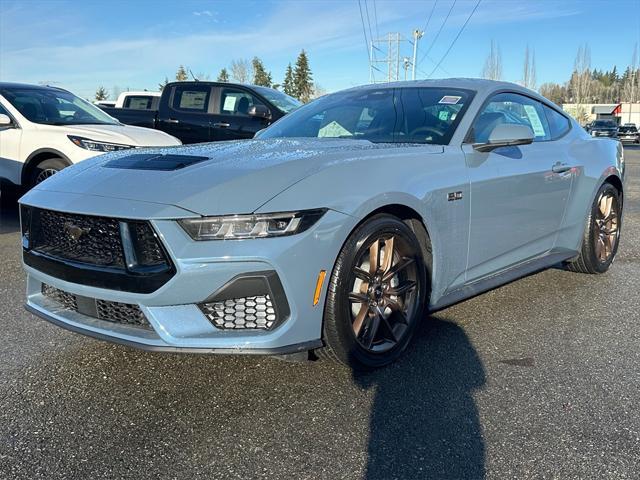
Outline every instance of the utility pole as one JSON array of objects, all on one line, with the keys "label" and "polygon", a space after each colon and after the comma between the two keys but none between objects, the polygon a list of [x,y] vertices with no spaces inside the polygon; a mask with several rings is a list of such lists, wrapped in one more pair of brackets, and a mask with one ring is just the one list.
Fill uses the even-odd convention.
[{"label": "utility pole", "polygon": [[417,52],[418,42],[423,36],[424,32],[417,29],[413,31],[413,49],[412,72],[412,80],[416,80],[416,74]]}]

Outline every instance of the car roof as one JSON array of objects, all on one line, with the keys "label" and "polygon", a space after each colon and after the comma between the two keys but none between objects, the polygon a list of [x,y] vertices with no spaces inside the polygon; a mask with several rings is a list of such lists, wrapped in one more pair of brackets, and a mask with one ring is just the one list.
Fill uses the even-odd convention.
[{"label": "car roof", "polygon": [[195,85],[220,86],[243,87],[251,89],[269,89],[274,91],[278,91],[278,90],[268,87],[250,84],[234,82],[207,81],[206,81],[172,81],[166,85],[178,85],[180,84]]},{"label": "car roof", "polygon": [[47,90],[66,91],[65,89],[58,87],[46,85],[38,85],[21,83],[11,82],[0,82],[0,90],[23,89],[43,90]]},{"label": "car roof", "polygon": [[454,78],[430,79],[369,84],[351,88],[347,90],[370,89],[425,87],[438,88],[455,88],[471,90],[481,93],[501,89],[517,90],[535,93],[515,83],[500,81],[477,78],[467,78],[458,77]]}]

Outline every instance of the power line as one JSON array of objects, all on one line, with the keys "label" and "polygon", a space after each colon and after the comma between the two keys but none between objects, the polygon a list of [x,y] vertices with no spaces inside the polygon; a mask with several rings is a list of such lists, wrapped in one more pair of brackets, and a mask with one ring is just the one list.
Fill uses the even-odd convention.
[{"label": "power line", "polygon": [[[368,8],[367,0],[363,0],[364,2],[365,9],[368,27],[369,34],[369,38],[372,42],[373,40],[373,35],[371,26],[369,13]],[[373,52],[370,53],[373,54]]]},{"label": "power line", "polygon": [[427,51],[423,56],[420,61],[420,63],[421,63],[431,50],[439,37],[447,21],[448,20],[457,1],[458,0],[454,0],[448,12],[437,33],[435,38],[434,39],[431,43]]},{"label": "power line", "polygon": [[428,17],[427,21],[424,28],[421,30],[424,32],[426,32],[429,24],[433,15],[435,8],[438,2],[438,0],[435,0],[430,13]]},{"label": "power line", "polygon": [[456,36],[451,43],[449,47],[445,53],[429,75],[428,74],[428,78],[432,76],[435,71],[439,68],[441,64],[449,53],[458,39],[461,35],[472,17],[476,11],[480,4],[482,0],[478,0],[476,4]]},{"label": "power line", "polygon": [[376,38],[380,38],[379,35],[378,24],[377,13],[376,0],[373,0],[374,19],[375,23],[376,34]]},{"label": "power line", "polygon": [[371,58],[369,48],[369,42],[367,38],[366,27],[365,28],[364,18],[363,14],[360,0],[358,0],[358,4],[361,18],[361,23],[363,28],[363,32],[367,57],[369,61],[370,64],[371,62]]}]

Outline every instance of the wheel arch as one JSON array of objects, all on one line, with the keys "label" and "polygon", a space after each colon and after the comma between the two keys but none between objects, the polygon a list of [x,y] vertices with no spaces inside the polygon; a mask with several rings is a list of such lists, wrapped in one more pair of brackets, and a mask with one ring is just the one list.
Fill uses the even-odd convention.
[{"label": "wheel arch", "polygon": [[29,155],[22,168],[21,181],[22,185],[26,185],[28,183],[29,177],[34,167],[44,160],[51,158],[58,158],[67,164],[67,166],[71,166],[73,163],[68,157],[58,150],[50,148],[42,148],[33,152]]},{"label": "wheel arch", "polygon": [[428,281],[427,303],[429,303],[431,288],[435,279],[435,269],[436,259],[434,253],[434,242],[433,231],[429,229],[429,224],[417,209],[404,203],[388,203],[378,205],[359,215],[360,220],[354,224],[345,237],[334,260],[334,266],[340,251],[341,251],[348,239],[358,227],[373,217],[380,214],[386,214],[394,216],[407,223],[416,236],[420,244],[427,269]]},{"label": "wheel arch", "polygon": [[616,175],[608,175],[610,176],[606,177],[602,183],[609,183],[613,185],[618,191],[620,195],[623,199],[624,187],[622,180]]}]

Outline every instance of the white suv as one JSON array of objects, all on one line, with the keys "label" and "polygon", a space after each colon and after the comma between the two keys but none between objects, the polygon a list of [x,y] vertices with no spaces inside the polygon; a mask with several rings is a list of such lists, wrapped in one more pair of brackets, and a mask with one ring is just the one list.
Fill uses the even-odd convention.
[{"label": "white suv", "polygon": [[0,83],[0,182],[29,188],[69,165],[105,152],[147,146],[169,146],[182,144],[179,140],[161,131],[124,125],[95,106],[65,90],[55,87],[8,83]]}]

